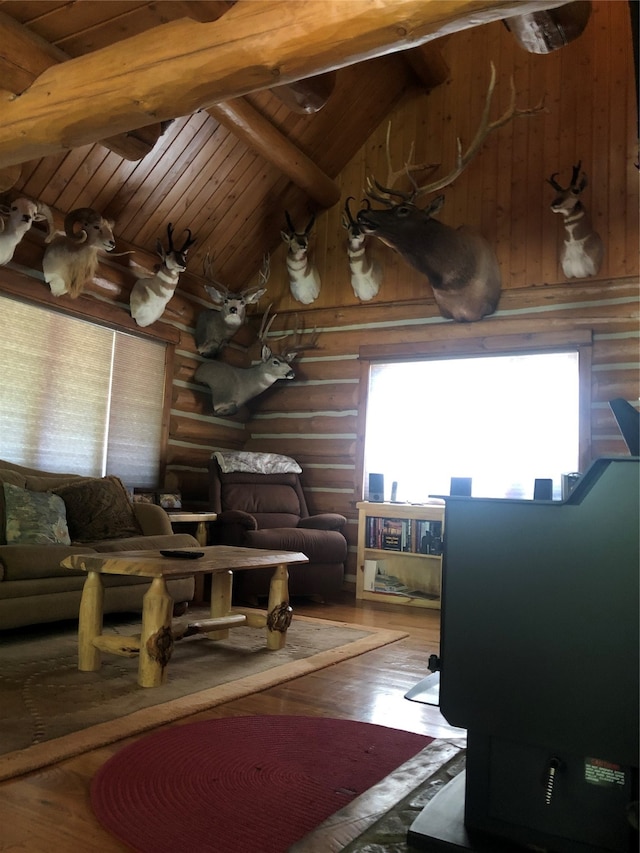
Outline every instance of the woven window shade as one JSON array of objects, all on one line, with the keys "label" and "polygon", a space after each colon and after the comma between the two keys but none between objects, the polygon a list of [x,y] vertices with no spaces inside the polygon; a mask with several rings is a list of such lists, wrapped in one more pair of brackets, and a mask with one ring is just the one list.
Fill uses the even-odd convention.
[{"label": "woven window shade", "polygon": [[3,318],[3,333],[0,339],[0,457],[15,463],[47,470],[99,476],[109,473],[119,476],[128,486],[157,487],[164,385],[165,349],[163,344],[121,333],[38,306],[0,296],[0,308]]}]

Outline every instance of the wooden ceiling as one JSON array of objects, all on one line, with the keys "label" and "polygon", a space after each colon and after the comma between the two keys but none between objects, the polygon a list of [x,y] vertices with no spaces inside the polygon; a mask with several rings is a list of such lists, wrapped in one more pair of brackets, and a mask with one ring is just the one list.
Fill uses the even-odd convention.
[{"label": "wooden ceiling", "polygon": [[[234,291],[244,286],[259,267],[263,253],[279,245],[285,208],[300,219],[340,201],[334,179],[410,86],[437,86],[447,76],[434,37],[515,13],[558,6],[559,2],[404,0],[258,0],[182,2],[19,0],[0,1],[0,87],[3,105],[0,126],[0,187],[11,195],[24,194],[47,203],[59,218],[74,208],[91,206],[114,220],[119,250],[132,248],[150,256],[170,221],[179,232],[189,227],[198,238],[189,258],[189,270],[197,277],[206,251],[213,253],[216,277]],[[311,102],[322,87],[331,93],[321,110],[305,112],[298,104]],[[187,275],[181,287],[201,293],[201,284]],[[301,78],[312,78],[306,86],[290,87]]]}]

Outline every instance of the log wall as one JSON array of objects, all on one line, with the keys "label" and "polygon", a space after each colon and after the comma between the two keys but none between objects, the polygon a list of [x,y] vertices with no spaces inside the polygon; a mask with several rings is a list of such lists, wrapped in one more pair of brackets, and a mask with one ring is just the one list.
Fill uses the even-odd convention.
[{"label": "log wall", "polygon": [[[361,304],[350,287],[340,204],[317,218],[313,249],[322,280],[321,296],[312,306],[300,306],[289,296],[282,245],[273,252],[268,297],[279,314],[275,329],[291,329],[303,313],[305,327],[319,329],[319,349],[295,360],[296,380],[277,384],[234,418],[212,417],[207,390],[192,380],[199,361],[192,338],[196,313],[207,303],[195,296],[200,284],[192,277],[171,302],[161,322],[151,331],[138,330],[128,314],[128,296],[132,283],[120,259],[101,264],[99,277],[79,300],[54,300],[38,276],[42,251],[42,234],[32,233],[10,266],[0,270],[0,290],[102,320],[135,333],[164,337],[175,348],[171,399],[167,409],[166,484],[177,485],[194,505],[207,499],[206,461],[214,448],[240,448],[285,452],[301,462],[312,511],[339,511],[348,516],[351,560],[355,565],[356,503],[362,496],[357,473],[361,431],[360,347],[445,340],[452,351],[467,338],[485,338],[489,349],[502,334],[526,336],[539,331],[584,329],[593,331],[590,456],[625,452],[606,402],[613,397],[638,399],[638,217],[637,116],[628,4],[596,2],[585,34],[561,50],[543,57],[524,52],[501,22],[441,38],[439,45],[450,70],[449,81],[426,94],[415,87],[406,91],[388,117],[392,120],[392,155],[399,166],[415,141],[415,162],[439,162],[446,171],[453,167],[456,135],[468,142],[476,129],[493,60],[498,73],[494,115],[506,107],[513,75],[520,107],[531,106],[545,96],[546,113],[516,120],[490,137],[472,165],[447,193],[441,220],[453,225],[466,224],[479,229],[496,248],[505,287],[497,315],[467,327],[440,319],[426,281],[383,245],[372,246],[385,271],[380,294],[371,303]],[[553,192],[545,179],[558,170],[563,183],[579,158],[590,180],[583,199],[605,244],[605,261],[597,280],[566,281],[558,264],[563,226],[548,208]],[[387,123],[383,121],[338,177],[342,197],[361,198],[367,174],[386,176],[384,145]],[[223,357],[244,364],[258,356],[255,339],[257,316]]]}]

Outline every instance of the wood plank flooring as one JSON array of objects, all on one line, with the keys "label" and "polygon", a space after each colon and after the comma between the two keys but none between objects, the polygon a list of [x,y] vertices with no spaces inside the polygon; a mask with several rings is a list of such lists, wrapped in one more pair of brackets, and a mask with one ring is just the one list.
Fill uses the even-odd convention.
[{"label": "wood plank flooring", "polygon": [[[188,722],[209,718],[256,714],[281,714],[331,716],[392,726],[440,738],[464,736],[464,731],[447,725],[438,708],[404,700],[404,693],[426,675],[428,655],[439,651],[440,612],[365,601],[355,602],[351,593],[345,593],[340,602],[317,604],[306,601],[295,602],[294,612],[301,615],[408,631],[409,638],[295,680],[188,718]],[[34,774],[0,784],[0,851],[32,853],[123,853],[128,849],[103,830],[94,817],[90,806],[89,789],[92,776],[112,754],[135,738],[131,738],[42,770]]]}]

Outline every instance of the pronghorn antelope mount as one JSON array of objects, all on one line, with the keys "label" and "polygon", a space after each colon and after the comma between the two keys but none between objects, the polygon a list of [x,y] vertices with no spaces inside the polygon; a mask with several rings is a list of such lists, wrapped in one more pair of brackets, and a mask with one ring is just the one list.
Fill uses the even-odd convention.
[{"label": "pronghorn antelope mount", "polygon": [[279,353],[274,353],[265,341],[277,314],[268,319],[269,307],[266,308],[258,337],[262,345],[260,362],[248,368],[241,368],[219,361],[208,361],[199,366],[194,377],[196,381],[209,386],[211,394],[214,415],[235,415],[242,405],[263,392],[280,379],[294,380],[295,375],[290,365],[299,352],[317,348],[317,332],[313,331],[305,343],[303,340],[304,330],[294,330],[292,335],[279,336],[276,340],[291,339],[288,344],[281,347]]},{"label": "pronghorn antelope mount", "polygon": [[560,257],[562,269],[567,278],[575,277],[579,278],[595,275],[599,272],[604,254],[604,248],[600,236],[593,228],[590,217],[579,197],[587,185],[587,178],[584,171],[580,177],[581,160],[572,169],[571,181],[567,187],[563,187],[556,181],[557,171],[547,181],[558,193],[550,205],[552,211],[562,215],[566,235]]},{"label": "pronghorn antelope mount", "polygon": [[94,276],[97,268],[99,251],[112,252],[116,245],[113,233],[113,221],[105,219],[101,214],[90,208],[77,208],[66,215],[64,222],[65,232],[56,232],[48,237],[47,241],[51,240],[45,251],[43,258],[43,266],[44,278],[54,296],[58,296],[68,293],[71,298],[78,297],[86,285]]},{"label": "pronghorn antelope mount", "polygon": [[[10,262],[13,257],[16,248],[34,222],[47,220],[48,236],[54,231],[52,214],[47,206],[40,202],[35,202],[25,198],[18,198],[9,205],[0,205],[0,265],[5,265]],[[7,217],[6,223],[3,217]]]},{"label": "pronghorn antelope mount", "polygon": [[[424,209],[417,207],[416,200],[422,196],[444,188],[455,180],[478,153],[488,135],[518,116],[532,115],[543,109],[542,104],[530,109],[520,110],[515,108],[515,88],[512,79],[510,104],[502,115],[493,122],[489,121],[490,107],[496,79],[495,68],[492,62],[490,82],[478,131],[463,155],[459,139],[456,165],[448,175],[419,187],[411,173],[415,171],[429,169],[433,172],[437,166],[410,164],[413,148],[403,168],[394,172],[391,165],[388,133],[387,138],[387,158],[390,179],[385,187],[375,179],[369,182],[366,195],[386,206],[385,210],[373,210],[367,198],[365,207],[358,212],[356,221],[365,233],[376,237],[399,253],[405,261],[427,276],[442,317],[460,322],[478,321],[496,310],[501,292],[501,276],[495,252],[484,237],[465,226],[454,228],[432,218],[444,205],[444,195],[439,195]],[[395,180],[403,173],[410,181],[414,189],[405,192],[391,188]]]},{"label": "pronghorn antelope mount", "polygon": [[352,216],[349,204],[353,197],[349,196],[346,201],[342,221],[343,226],[347,231],[347,253],[351,278],[351,283],[355,296],[362,301],[370,301],[379,291],[383,276],[381,264],[367,252],[367,237],[362,228]]},{"label": "pronghorn antelope mount", "polygon": [[259,283],[257,287],[251,287],[234,294],[212,277],[212,261],[208,252],[203,263],[204,274],[207,279],[214,282],[215,286],[206,283],[205,289],[215,305],[220,305],[219,309],[207,309],[199,313],[196,323],[195,336],[197,351],[206,358],[214,358],[235,335],[245,322],[247,306],[256,303],[266,291],[266,287],[270,274],[270,259],[268,255],[264,255],[262,267],[259,274]]},{"label": "pronghorn antelope mount", "polygon": [[295,300],[303,304],[311,304],[316,300],[320,292],[320,277],[317,269],[309,257],[309,236],[315,221],[315,215],[312,215],[308,224],[303,232],[296,231],[288,211],[285,211],[287,230],[281,230],[282,239],[288,246],[286,262],[291,293]]},{"label": "pronghorn antelope mount", "polygon": [[173,244],[173,226],[170,222],[167,227],[167,238],[168,248],[166,252],[160,239],[157,240],[157,253],[161,260],[161,264],[157,265],[153,276],[139,278],[132,289],[130,297],[130,305],[131,315],[138,325],[142,327],[148,326],[160,319],[168,303],[174,294],[178,283],[180,274],[186,270],[188,249],[197,241],[192,236],[190,229],[185,229],[187,236],[181,248],[177,250]]}]

